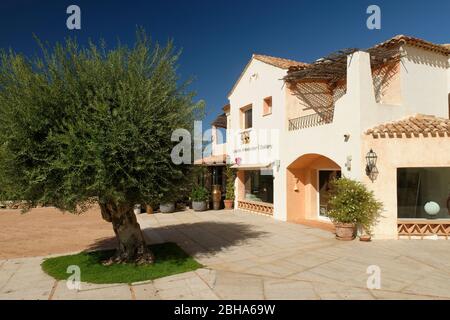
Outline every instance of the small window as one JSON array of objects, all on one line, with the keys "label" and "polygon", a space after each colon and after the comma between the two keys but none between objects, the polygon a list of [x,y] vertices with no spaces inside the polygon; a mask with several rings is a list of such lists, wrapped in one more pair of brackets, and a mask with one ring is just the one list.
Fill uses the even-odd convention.
[{"label": "small window", "polygon": [[244,112],[244,129],[248,129],[252,128],[252,108],[250,108],[245,111]]},{"label": "small window", "polygon": [[272,112],[272,97],[268,97],[264,99],[263,104],[263,116],[268,115],[270,115]]}]

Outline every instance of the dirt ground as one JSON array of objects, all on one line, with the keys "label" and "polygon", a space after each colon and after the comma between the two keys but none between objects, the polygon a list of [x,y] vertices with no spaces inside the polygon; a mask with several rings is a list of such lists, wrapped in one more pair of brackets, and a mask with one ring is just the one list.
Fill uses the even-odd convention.
[{"label": "dirt ground", "polygon": [[66,253],[80,251],[86,249],[91,249],[112,247],[116,245],[112,225],[102,220],[99,208],[95,207],[81,215],[75,215],[68,213],[64,213],[54,208],[36,208],[27,213],[22,214],[20,210],[12,210],[0,209],[0,260],[12,258],[38,256],[44,256],[52,254]]}]

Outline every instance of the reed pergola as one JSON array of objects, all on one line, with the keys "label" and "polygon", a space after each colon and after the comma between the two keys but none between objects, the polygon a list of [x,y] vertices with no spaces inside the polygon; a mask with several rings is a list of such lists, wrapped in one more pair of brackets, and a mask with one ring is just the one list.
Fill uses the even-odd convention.
[{"label": "reed pergola", "polygon": [[[287,84],[291,90],[302,102],[305,107],[304,110],[313,110],[315,116],[320,118],[315,122],[322,123],[329,123],[333,120],[334,106],[335,102],[346,93],[346,84],[348,57],[361,49],[353,48],[348,48],[337,51],[317,60],[313,63],[308,65],[302,65],[290,67],[287,74],[283,79]],[[400,49],[404,41],[400,39],[392,40],[362,51],[370,53],[371,68],[374,70],[387,66],[392,66],[401,59],[402,53]],[[390,71],[388,76],[387,74],[380,80],[386,82],[392,74]]]},{"label": "reed pergola", "polygon": [[[349,48],[334,52],[325,57],[319,59],[313,63],[305,66],[297,66],[289,68],[288,73],[284,78],[287,83],[300,82],[310,82],[323,81],[327,83],[331,90],[340,82],[345,80],[347,72],[347,57],[355,52],[361,50],[354,48]],[[385,64],[395,62],[400,60],[401,56],[400,48],[401,44],[399,44],[390,48],[380,47],[374,47],[363,51],[370,53],[371,61],[372,70],[378,68]]]}]

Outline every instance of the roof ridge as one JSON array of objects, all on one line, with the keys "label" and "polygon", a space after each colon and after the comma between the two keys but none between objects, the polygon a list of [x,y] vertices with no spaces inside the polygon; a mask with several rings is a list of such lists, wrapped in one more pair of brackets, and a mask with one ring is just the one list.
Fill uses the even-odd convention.
[{"label": "roof ridge", "polygon": [[279,57],[269,55],[254,53],[252,55],[252,59],[256,59],[257,60],[274,66],[280,68],[285,69],[289,69],[290,67],[297,66],[304,66],[308,65],[307,63],[298,61],[292,59]]},{"label": "roof ridge", "polygon": [[420,38],[402,34],[398,34],[386,40],[371,47],[372,48],[387,47],[394,44],[398,43],[399,41],[403,41],[405,43],[425,49],[449,55],[450,53],[450,47],[445,44],[437,44]]}]

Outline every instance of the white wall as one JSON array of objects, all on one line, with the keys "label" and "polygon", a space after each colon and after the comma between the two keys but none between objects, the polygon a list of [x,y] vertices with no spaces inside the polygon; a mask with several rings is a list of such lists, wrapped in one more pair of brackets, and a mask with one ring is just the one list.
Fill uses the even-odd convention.
[{"label": "white wall", "polygon": [[[230,105],[230,117],[231,125],[228,129],[227,150],[233,162],[236,157],[242,158],[242,164],[266,164],[280,159],[278,147],[284,145],[283,138],[286,118],[285,101],[285,83],[281,80],[286,74],[286,70],[278,68],[255,59],[252,59],[236,86],[229,97]],[[253,113],[253,121],[249,145],[242,145],[240,139],[240,109],[252,103]],[[285,199],[285,194],[276,186],[285,185],[284,175],[281,175],[277,168],[273,168],[274,180],[274,205],[275,219],[284,209],[278,205]],[[272,113],[263,117],[263,102],[266,97],[272,97]],[[271,145],[273,149],[261,151],[258,157],[258,153],[254,151],[244,151],[234,152],[237,150],[256,147],[259,145]],[[262,140],[257,141],[257,137],[260,133]]]}]

